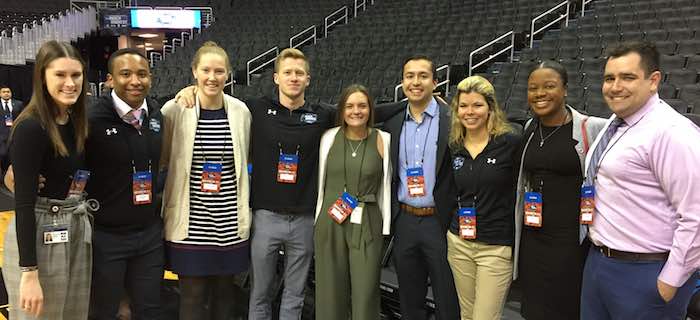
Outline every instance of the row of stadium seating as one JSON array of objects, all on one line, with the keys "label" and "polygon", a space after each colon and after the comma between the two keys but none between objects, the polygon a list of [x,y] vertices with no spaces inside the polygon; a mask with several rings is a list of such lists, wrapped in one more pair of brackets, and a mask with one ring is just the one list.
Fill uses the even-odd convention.
[{"label": "row of stadium seating", "polygon": [[660,96],[681,113],[692,112],[700,113],[700,106],[694,107],[700,97],[700,86],[698,76],[700,69],[700,39],[695,38],[696,32],[700,37],[700,2],[685,0],[664,2],[662,8],[658,0],[626,2],[601,0],[593,3],[593,8],[566,28],[548,31],[541,41],[535,41],[535,48],[522,50],[518,62],[494,64],[486,75],[493,80],[499,99],[511,119],[524,119],[527,115],[527,76],[533,65],[542,60],[552,59],[560,61],[568,70],[568,102],[577,108],[594,115],[609,116],[610,112],[606,106],[601,93],[602,78],[605,61],[603,56],[606,48],[624,40],[648,40],[656,43],[661,54],[662,83],[659,90]]}]

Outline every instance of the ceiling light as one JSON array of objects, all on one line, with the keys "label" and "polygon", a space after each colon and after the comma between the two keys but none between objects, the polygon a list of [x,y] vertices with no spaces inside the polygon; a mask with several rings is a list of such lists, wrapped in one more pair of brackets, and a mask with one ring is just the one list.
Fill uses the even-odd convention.
[{"label": "ceiling light", "polygon": [[158,37],[158,34],[150,33],[146,33],[142,34],[139,34],[138,37],[147,38],[153,38]]}]

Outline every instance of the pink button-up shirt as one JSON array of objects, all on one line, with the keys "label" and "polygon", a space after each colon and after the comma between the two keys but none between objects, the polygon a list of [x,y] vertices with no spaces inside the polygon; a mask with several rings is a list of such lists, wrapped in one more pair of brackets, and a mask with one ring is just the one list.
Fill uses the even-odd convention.
[{"label": "pink button-up shirt", "polygon": [[[595,244],[626,252],[648,253],[671,252],[658,279],[673,286],[680,287],[700,266],[700,129],[654,94],[640,110],[628,117],[612,138],[603,155],[595,181],[595,218],[590,230],[590,237]],[[591,151],[597,145],[597,141],[591,147]],[[589,166],[590,158],[585,162]]]}]

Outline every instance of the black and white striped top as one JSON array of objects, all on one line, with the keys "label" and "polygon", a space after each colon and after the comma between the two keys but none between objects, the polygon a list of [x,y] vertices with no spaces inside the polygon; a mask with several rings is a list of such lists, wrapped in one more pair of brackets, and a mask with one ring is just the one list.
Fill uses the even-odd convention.
[{"label": "black and white striped top", "polygon": [[[246,241],[238,237],[237,192],[237,185],[232,144],[231,133],[224,108],[217,110],[201,110],[196,131],[190,177],[190,208],[188,238],[173,242],[182,244],[216,246],[220,247],[233,245]],[[201,192],[202,169],[205,162],[222,164],[221,187],[219,193]]]}]

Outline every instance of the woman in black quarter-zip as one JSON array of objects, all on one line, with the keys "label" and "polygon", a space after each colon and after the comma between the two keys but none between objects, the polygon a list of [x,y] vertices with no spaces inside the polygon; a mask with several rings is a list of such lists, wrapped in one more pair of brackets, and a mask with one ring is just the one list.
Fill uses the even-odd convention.
[{"label": "woman in black quarter-zip", "polygon": [[459,298],[462,319],[500,319],[502,310],[513,274],[512,248],[514,244],[514,220],[515,186],[517,174],[517,153],[521,138],[507,122],[497,102],[493,85],[481,76],[472,76],[461,81],[457,87],[458,92],[451,103],[452,127],[449,138],[457,191],[458,210],[453,216],[447,237],[448,247],[448,260],[452,269]]}]

